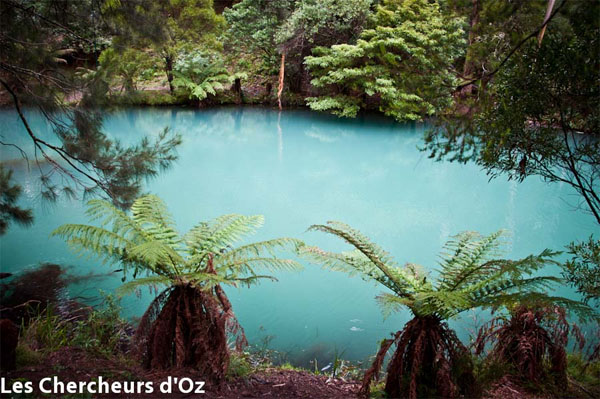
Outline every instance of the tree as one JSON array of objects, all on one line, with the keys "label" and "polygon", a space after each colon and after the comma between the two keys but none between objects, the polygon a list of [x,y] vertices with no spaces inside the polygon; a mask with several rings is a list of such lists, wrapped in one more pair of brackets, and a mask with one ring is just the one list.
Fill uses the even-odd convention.
[{"label": "tree", "polygon": [[[137,81],[142,70],[153,67],[152,59],[147,53],[130,48],[119,51],[113,47],[109,47],[100,54],[98,61],[99,63],[98,72],[103,74],[109,86],[111,86],[116,83],[121,85],[121,91],[132,92],[137,90]],[[112,79],[116,77],[116,82]]]},{"label": "tree", "polygon": [[563,276],[570,285],[576,288],[577,292],[582,295],[586,303],[590,301],[600,305],[600,241],[596,240],[591,235],[588,240],[577,243],[573,242],[568,245],[568,252],[573,256],[563,266]]},{"label": "tree", "polygon": [[506,59],[501,68],[485,78],[489,81],[485,93],[480,93],[477,104],[463,118],[448,117],[426,135],[425,148],[433,158],[464,162],[473,161],[482,166],[491,177],[504,176],[521,181],[530,176],[539,176],[550,182],[560,182],[571,186],[579,195],[580,201],[575,205],[589,211],[600,224],[600,139],[600,111],[597,105],[600,101],[600,87],[597,82],[600,71],[600,1],[593,1],[560,8],[564,2],[553,11],[562,17],[552,21],[541,45],[533,40],[537,31],[532,32],[521,46],[518,54]]},{"label": "tree", "polygon": [[308,92],[303,86],[308,86],[310,78],[306,72],[304,64],[305,57],[309,56],[312,49],[319,46],[324,46],[328,47],[337,44],[347,43],[354,44],[365,26],[368,19],[371,15],[371,0],[323,0],[319,1],[313,0],[298,0],[294,10],[278,30],[275,36],[279,52],[285,55],[287,79],[293,91]]},{"label": "tree", "polygon": [[244,74],[230,74],[226,68],[220,54],[197,50],[188,53],[180,57],[174,67],[174,75],[173,86],[182,89],[187,92],[190,99],[204,100],[208,95],[216,95],[217,91],[223,90],[227,85],[231,85],[236,78],[241,78]]},{"label": "tree", "polygon": [[224,11],[223,15],[228,25],[228,35],[231,45],[235,46],[236,51],[254,56],[258,53],[262,63],[262,67],[269,74],[273,74],[277,71],[279,59],[276,38],[277,31],[294,9],[296,0],[242,0]]},{"label": "tree", "polygon": [[12,170],[5,170],[3,165],[0,164],[0,235],[3,235],[7,230],[10,223],[14,222],[25,226],[30,225],[33,221],[33,214],[31,209],[24,209],[15,204],[21,193],[21,186],[11,184]]},{"label": "tree", "polygon": [[303,0],[249,1],[244,0],[223,13],[229,24],[229,32],[232,44],[243,48],[242,52],[247,52],[250,57],[257,53],[261,54],[262,68],[268,75],[274,75],[280,66],[280,56],[285,53],[286,80],[291,91],[298,92],[305,91],[309,79],[305,71],[303,63],[305,57],[310,54],[311,49],[317,46],[328,46],[341,43],[354,43],[364,27],[371,12],[371,0],[327,0],[323,1]]},{"label": "tree", "polygon": [[478,355],[483,353],[488,342],[492,343],[491,351],[486,358],[486,362],[498,362],[510,366],[512,375],[528,385],[547,383],[551,381],[557,389],[567,389],[567,359],[566,346],[571,334],[583,346],[584,342],[581,333],[575,324],[569,323],[565,309],[557,306],[531,304],[520,304],[510,310],[509,316],[502,314],[495,317],[479,329],[474,351]]},{"label": "tree", "polygon": [[[281,238],[233,247],[236,243],[262,225],[263,216],[224,215],[210,221],[199,223],[183,237],[178,234],[164,203],[157,196],[149,195],[137,199],[132,206],[130,216],[103,200],[90,200],[87,214],[91,220],[99,221],[101,227],[89,225],[67,224],[56,229],[52,234],[64,238],[75,251],[93,253],[107,262],[123,268],[124,278],[132,275],[133,279],[122,286],[118,292],[129,293],[143,286],[167,286],[151,304],[142,318],[137,333],[138,340],[145,348],[144,362],[147,367],[162,368],[190,366],[198,369],[209,382],[218,384],[224,380],[229,360],[226,332],[241,333],[237,343],[240,348],[246,340],[234,316],[231,305],[221,285],[252,285],[264,279],[276,280],[274,277],[255,273],[257,269],[275,271],[301,268],[296,261],[276,258],[274,250],[292,247],[298,248],[303,243],[293,238]],[[145,272],[147,277],[138,277]]]},{"label": "tree", "polygon": [[141,0],[126,1],[107,1],[103,9],[113,28],[119,35],[114,38],[114,44],[118,47],[133,47],[140,51],[150,47],[155,56],[161,60],[171,93],[175,92],[173,81],[174,77],[173,71],[176,63],[181,55],[198,48],[217,50],[223,46],[217,39],[218,34],[224,29],[225,19],[215,13],[212,0],[161,0],[149,2]]},{"label": "tree", "polygon": [[[174,150],[181,138],[166,131],[154,140],[144,138],[139,144],[127,147],[121,145],[101,131],[104,111],[100,109],[107,87],[97,74],[81,73],[73,69],[80,64],[87,66],[102,47],[104,26],[101,22],[99,2],[92,0],[69,2],[54,0],[3,0],[0,5],[0,88],[14,107],[34,148],[29,153],[19,148],[24,158],[35,163],[39,171],[42,197],[52,200],[63,194],[71,196],[78,194],[88,195],[96,193],[110,199],[117,205],[127,207],[140,193],[144,180],[157,174],[160,169],[168,167],[176,157]],[[37,109],[54,130],[56,140],[44,140],[29,122],[25,106]],[[2,145],[14,145],[14,143],[2,141]]]},{"label": "tree", "polygon": [[312,110],[328,111],[341,116],[354,117],[361,108],[366,108],[369,102],[377,103],[380,111],[399,120],[420,120],[425,116],[429,116],[451,104],[451,94],[456,80],[451,70],[454,60],[461,56],[465,42],[461,19],[443,13],[438,3],[425,0],[385,0],[377,8],[372,28],[363,30],[356,45],[346,44],[334,45],[329,48],[315,48],[312,56],[306,57],[305,62],[313,78],[311,84],[324,90],[324,94],[306,99]]},{"label": "tree", "polygon": [[590,309],[585,305],[564,298],[550,297],[539,291],[561,281],[558,277],[533,275],[546,265],[557,263],[551,259],[558,253],[549,250],[514,261],[495,258],[499,253],[502,236],[502,231],[484,237],[472,232],[461,233],[447,242],[442,252],[439,273],[436,278],[432,278],[420,266],[410,263],[400,268],[389,254],[358,231],[341,222],[329,222],[325,225],[314,225],[309,229],[324,232],[340,237],[357,249],[342,253],[327,252],[315,247],[304,247],[301,251],[306,257],[331,269],[361,276],[365,280],[377,282],[390,290],[376,297],[386,315],[405,306],[412,312],[413,318],[390,339],[384,340],[372,366],[365,374],[361,391],[368,394],[370,381],[378,375],[386,353],[394,343],[397,348],[389,364],[385,390],[388,396],[415,398],[419,395],[430,397],[436,395],[455,398],[459,393],[472,396],[475,383],[467,350],[444,321],[467,310],[477,308],[497,308],[510,303],[517,303],[533,296],[540,302],[566,305],[583,315],[589,315]]}]

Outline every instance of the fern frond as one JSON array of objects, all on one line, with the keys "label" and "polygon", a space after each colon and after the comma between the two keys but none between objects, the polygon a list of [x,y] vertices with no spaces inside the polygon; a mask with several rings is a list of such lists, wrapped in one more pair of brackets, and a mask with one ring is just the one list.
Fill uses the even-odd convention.
[{"label": "fern frond", "polygon": [[494,258],[501,254],[499,239],[506,235],[505,231],[501,230],[486,237],[484,237],[475,232],[464,232],[451,238],[445,245],[441,255],[442,261],[441,260],[440,283],[439,288],[451,290],[458,289],[474,281],[480,280],[485,272],[494,264],[488,263]]},{"label": "fern frond", "polygon": [[160,274],[169,275],[177,274],[181,271],[179,269],[185,262],[181,255],[171,247],[160,241],[150,241],[128,248],[128,256],[129,256],[146,265],[152,272]]},{"label": "fern frond", "polygon": [[341,253],[328,252],[316,247],[311,247],[307,246],[300,249],[300,255],[308,260],[312,262],[317,263],[330,270],[344,272],[350,276],[359,276],[365,280],[373,280],[383,285],[393,291],[402,296],[408,296],[415,291],[411,285],[404,283],[404,279],[396,275],[403,272],[394,270],[388,269],[389,275],[395,275],[394,280],[387,275],[359,250],[350,251]]},{"label": "fern frond", "polygon": [[237,259],[235,260],[230,259],[223,263],[219,257],[217,257],[214,264],[216,272],[225,271],[231,271],[237,273],[247,273],[252,274],[258,269],[267,270],[271,272],[282,271],[296,271],[302,269],[302,265],[293,260],[287,259],[282,259],[271,257],[261,257]]},{"label": "fern frond", "polygon": [[169,286],[173,284],[173,280],[167,276],[156,275],[152,276],[137,278],[122,285],[116,289],[116,293],[121,296],[127,295],[133,293],[138,289],[143,286]]},{"label": "fern frond", "polygon": [[181,239],[178,234],[172,217],[163,201],[155,195],[146,195],[135,200],[131,208],[132,214],[132,218],[138,226],[144,229],[147,234],[151,236],[153,240],[161,242],[175,249],[181,243]]},{"label": "fern frond", "polygon": [[202,222],[191,230],[184,236],[184,240],[187,244],[189,249],[190,255],[194,256],[199,254],[224,252],[235,243],[244,237],[255,232],[264,222],[264,218],[262,215],[248,216],[233,214],[221,216],[209,222]]},{"label": "fern frond", "polygon": [[115,233],[133,242],[139,243],[148,240],[149,236],[143,229],[124,212],[118,209],[109,202],[104,200],[95,199],[88,201],[86,213],[90,221],[100,221],[101,227],[112,226],[111,230]]},{"label": "fern frond", "polygon": [[[308,230],[315,230],[324,232],[335,235],[343,239],[348,243],[352,245],[374,264],[389,280],[388,284],[394,286],[391,289],[399,295],[406,295],[407,288],[413,291],[419,290],[419,281],[406,274],[398,271],[398,266],[393,260],[389,254],[376,244],[370,241],[370,239],[358,231],[345,224],[340,222],[331,221],[324,225],[313,225]],[[392,271],[393,267],[397,271]]]},{"label": "fern frond", "polygon": [[280,238],[257,242],[241,246],[227,251],[220,256],[220,261],[225,262],[229,259],[235,259],[250,256],[259,256],[262,254],[266,253],[272,256],[275,256],[277,250],[293,248],[296,253],[301,247],[305,245],[304,242],[298,239],[283,237],[285,238]]},{"label": "fern frond", "polygon": [[396,295],[388,293],[382,293],[376,297],[376,300],[382,310],[383,315],[385,320],[393,313],[397,312],[404,306],[411,308],[414,306],[414,299],[404,297],[400,297]]}]

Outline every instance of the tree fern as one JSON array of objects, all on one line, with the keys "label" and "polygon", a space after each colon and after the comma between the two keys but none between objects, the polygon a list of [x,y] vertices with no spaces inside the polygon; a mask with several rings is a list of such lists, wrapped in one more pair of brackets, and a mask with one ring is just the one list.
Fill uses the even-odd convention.
[{"label": "tree fern", "polygon": [[272,272],[283,270],[296,270],[302,267],[295,261],[277,258],[276,254],[282,250],[292,249],[297,251],[304,243],[294,238],[281,238],[247,244],[236,248],[237,243],[257,230],[264,222],[263,216],[224,215],[209,221],[201,222],[183,237],[178,234],[173,219],[161,199],[153,195],[147,195],[136,200],[131,208],[131,216],[103,200],[93,200],[88,203],[87,214],[90,220],[99,222],[100,227],[80,224],[67,224],[59,227],[51,235],[63,237],[76,253],[98,256],[104,263],[119,264],[124,270],[124,276],[128,276],[133,267],[134,278],[142,271],[148,276],[135,279],[122,286],[119,292],[130,292],[144,285],[163,285],[192,284],[202,289],[210,289],[219,284],[253,284],[273,277],[256,274],[257,269]]},{"label": "tree fern", "polygon": [[[473,308],[499,307],[509,298],[522,300],[552,298],[543,293],[560,283],[561,279],[551,276],[533,276],[545,266],[557,264],[554,258],[558,253],[546,249],[537,255],[531,255],[519,260],[510,260],[495,258],[502,254],[507,234],[501,230],[486,237],[474,232],[465,232],[453,237],[445,244],[440,257],[438,278],[433,279],[418,265],[408,264],[403,267],[398,266],[389,254],[358,231],[340,222],[329,222],[325,225],[313,225],[309,230],[321,231],[338,236],[356,248],[354,251],[338,253],[328,252],[316,247],[303,247],[301,251],[306,258],[332,270],[344,272],[380,283],[392,292],[379,295],[377,300],[386,316],[406,305],[416,316],[435,316],[441,319],[446,319]],[[590,309],[583,305],[564,299],[561,303],[572,307],[575,312],[582,314],[582,309]]]}]

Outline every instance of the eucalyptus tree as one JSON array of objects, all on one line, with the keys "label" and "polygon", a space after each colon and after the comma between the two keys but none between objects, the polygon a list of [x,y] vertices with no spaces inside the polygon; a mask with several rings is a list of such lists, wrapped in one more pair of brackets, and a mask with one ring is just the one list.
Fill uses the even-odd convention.
[{"label": "eucalyptus tree", "polygon": [[63,237],[75,251],[94,254],[102,258],[104,262],[123,268],[124,278],[134,277],[118,289],[120,293],[130,293],[143,286],[163,287],[142,318],[136,336],[142,348],[145,367],[162,368],[189,366],[197,368],[208,381],[217,384],[223,381],[229,362],[227,333],[235,334],[238,348],[245,344],[245,337],[234,316],[231,304],[221,286],[253,285],[264,279],[275,280],[273,276],[256,273],[260,269],[269,271],[296,270],[301,266],[294,260],[276,258],[276,250],[301,247],[302,242],[292,238],[281,238],[235,246],[243,237],[252,233],[263,224],[263,216],[224,215],[212,220],[199,223],[182,237],[178,233],[164,203],[153,194],[137,199],[131,207],[131,216],[102,200],[90,200],[87,214],[91,220],[99,222],[100,226],[76,224],[66,224],[55,230],[52,235]]},{"label": "eucalyptus tree", "polygon": [[320,231],[338,236],[356,248],[352,251],[340,253],[328,252],[316,247],[305,247],[300,251],[305,257],[332,270],[345,272],[382,285],[388,290],[377,297],[385,316],[406,306],[414,317],[390,339],[384,340],[372,366],[365,374],[361,391],[368,394],[371,380],[379,374],[385,355],[392,345],[397,345],[387,369],[386,392],[389,397],[429,397],[433,396],[456,397],[461,394],[473,397],[475,385],[469,352],[445,322],[465,311],[476,308],[496,308],[534,298],[537,303],[552,303],[566,306],[582,315],[589,315],[592,311],[584,304],[564,298],[547,296],[542,291],[561,281],[558,277],[538,275],[544,266],[557,263],[552,259],[557,253],[549,250],[517,260],[498,259],[503,235],[502,231],[486,236],[471,232],[461,233],[447,242],[443,249],[437,275],[428,274],[423,267],[410,263],[401,268],[388,253],[360,232],[341,222],[329,222],[325,225],[313,225],[310,230]]}]

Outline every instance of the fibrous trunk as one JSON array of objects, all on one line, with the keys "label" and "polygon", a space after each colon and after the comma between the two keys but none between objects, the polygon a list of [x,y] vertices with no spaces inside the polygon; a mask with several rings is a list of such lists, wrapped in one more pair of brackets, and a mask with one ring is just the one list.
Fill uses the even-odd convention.
[{"label": "fibrous trunk", "polygon": [[[395,343],[397,347],[388,366],[385,390],[387,396],[392,398],[405,397],[413,399],[422,396],[456,397],[460,394],[471,396],[475,393],[475,381],[472,371],[472,366],[466,349],[451,330],[435,316],[416,317],[408,323],[403,330],[396,334],[392,343],[385,340],[373,366],[380,368],[385,351]],[[368,393],[368,382],[366,378],[363,382],[362,393]],[[379,371],[370,369],[366,372],[370,379]]]},{"label": "fibrous trunk", "polygon": [[[229,361],[229,353],[227,343],[226,327],[228,316],[217,299],[209,292],[203,291],[191,284],[176,286],[162,294],[154,302],[144,316],[138,330],[137,336],[141,338],[144,364],[147,368],[158,369],[189,367],[196,369],[203,375],[207,383],[217,385],[224,381]],[[150,319],[154,319],[147,331],[148,322]],[[152,315],[159,307],[161,312]]]}]

